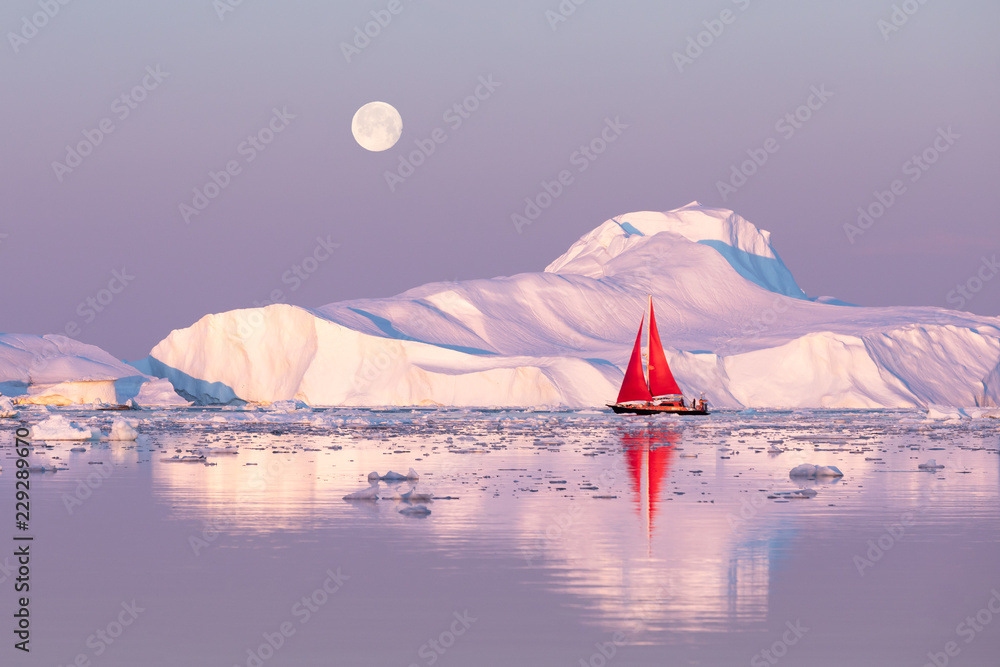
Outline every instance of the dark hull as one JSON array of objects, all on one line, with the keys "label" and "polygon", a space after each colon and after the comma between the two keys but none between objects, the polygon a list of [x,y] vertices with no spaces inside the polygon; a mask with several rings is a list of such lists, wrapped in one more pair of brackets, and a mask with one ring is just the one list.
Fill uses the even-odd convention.
[{"label": "dark hull", "polygon": [[709,415],[708,411],[669,405],[658,406],[652,405],[641,405],[637,406],[613,404],[606,404],[617,414],[653,415],[660,414],[687,415]]}]

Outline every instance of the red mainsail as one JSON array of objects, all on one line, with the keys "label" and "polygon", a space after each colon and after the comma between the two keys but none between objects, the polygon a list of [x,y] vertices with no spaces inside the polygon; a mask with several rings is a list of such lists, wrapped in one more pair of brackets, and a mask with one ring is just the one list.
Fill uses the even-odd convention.
[{"label": "red mainsail", "polygon": [[652,397],[643,372],[641,348],[641,341],[644,318],[640,323],[639,329],[618,397],[617,403],[636,401],[651,401]]},{"label": "red mainsail", "polygon": [[670,370],[659,335],[656,325],[652,302],[650,296],[649,305],[650,321],[648,363],[648,392],[654,397],[670,395],[681,395],[682,392]]}]

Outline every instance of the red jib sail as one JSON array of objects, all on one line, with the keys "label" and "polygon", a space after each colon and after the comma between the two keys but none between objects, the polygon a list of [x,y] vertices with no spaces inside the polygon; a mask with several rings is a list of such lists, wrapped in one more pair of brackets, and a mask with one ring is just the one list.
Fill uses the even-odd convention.
[{"label": "red jib sail", "polygon": [[649,379],[648,384],[649,393],[654,397],[669,395],[680,395],[682,392],[670,370],[659,335],[656,325],[652,302],[650,297],[649,305],[650,325],[649,337],[648,370]]},{"label": "red jib sail", "polygon": [[621,403],[633,401],[650,401],[652,397],[644,375],[642,366],[641,341],[644,318],[640,323],[639,329],[616,403]]}]

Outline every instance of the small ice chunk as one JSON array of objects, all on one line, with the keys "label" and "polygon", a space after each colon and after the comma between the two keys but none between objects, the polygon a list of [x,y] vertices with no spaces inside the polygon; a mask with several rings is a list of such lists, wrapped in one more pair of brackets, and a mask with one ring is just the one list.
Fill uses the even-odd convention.
[{"label": "small ice chunk", "polygon": [[394,481],[415,480],[419,479],[419,474],[411,467],[406,475],[389,470],[385,475],[380,475],[376,472],[369,473],[368,477],[369,481],[380,480],[389,482]]},{"label": "small ice chunk", "polygon": [[0,418],[16,418],[19,413],[15,408],[12,401],[8,398],[4,396],[0,396]]},{"label": "small ice chunk", "polygon": [[966,416],[962,410],[958,408],[943,406],[935,406],[933,405],[928,407],[927,415],[927,419],[934,420],[959,420]]},{"label": "small ice chunk", "polygon": [[343,500],[377,500],[378,498],[379,483],[376,481],[366,488],[344,496]]},{"label": "small ice chunk", "polygon": [[925,463],[919,464],[918,468],[922,470],[936,470],[943,469],[945,466],[937,463],[935,459],[931,459]]},{"label": "small ice chunk", "polygon": [[433,494],[425,490],[419,490],[415,488],[407,492],[400,495],[401,499],[407,502],[416,503],[430,502]]},{"label": "small ice chunk", "polygon": [[810,464],[802,464],[792,469],[789,474],[790,477],[808,478],[810,479],[822,477],[843,477],[843,473],[836,466],[821,466]]},{"label": "small ice chunk", "polygon": [[272,402],[265,409],[270,412],[283,413],[289,413],[301,410],[310,410],[309,406],[305,403],[301,401],[293,399],[287,400],[280,400]]},{"label": "small ice chunk", "polygon": [[775,493],[767,497],[772,499],[777,498],[806,499],[815,497],[818,492],[814,489],[800,489],[793,491]]},{"label": "small ice chunk", "polygon": [[136,428],[136,423],[120,418],[114,420],[110,431],[109,440],[116,441],[134,441],[138,436],[138,432]]},{"label": "small ice chunk", "polygon": [[62,415],[54,415],[31,427],[32,439],[37,440],[89,440],[93,438],[93,434],[90,429],[78,427]]},{"label": "small ice chunk", "polygon": [[391,500],[402,500],[402,493],[397,485],[388,485],[385,491],[381,492],[379,496],[380,499]]},{"label": "small ice chunk", "polygon": [[74,447],[69,450],[72,452],[85,452],[87,451],[85,447],[80,446],[78,447]]},{"label": "small ice chunk", "polygon": [[431,513],[430,509],[423,505],[416,505],[401,509],[398,513],[411,516],[425,516]]}]

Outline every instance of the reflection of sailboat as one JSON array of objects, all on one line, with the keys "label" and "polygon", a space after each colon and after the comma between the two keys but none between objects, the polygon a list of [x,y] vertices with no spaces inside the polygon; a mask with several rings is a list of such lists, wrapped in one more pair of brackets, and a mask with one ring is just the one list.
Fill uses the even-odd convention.
[{"label": "reflection of sailboat", "polygon": [[662,488],[667,476],[674,453],[674,446],[679,442],[680,434],[675,430],[668,428],[648,428],[643,430],[622,433],[621,438],[624,448],[625,461],[633,487],[637,495],[639,513],[648,539],[652,538],[653,526]]},{"label": "reflection of sailboat", "polygon": [[648,381],[643,371],[641,347],[642,332],[645,319],[641,319],[639,329],[616,403],[607,405],[617,414],[628,413],[640,415],[648,415],[662,413],[686,415],[704,415],[708,414],[704,398],[696,402],[693,398],[690,407],[686,406],[682,393],[669,367],[656,325],[651,296],[649,302],[648,358],[647,366]]}]

